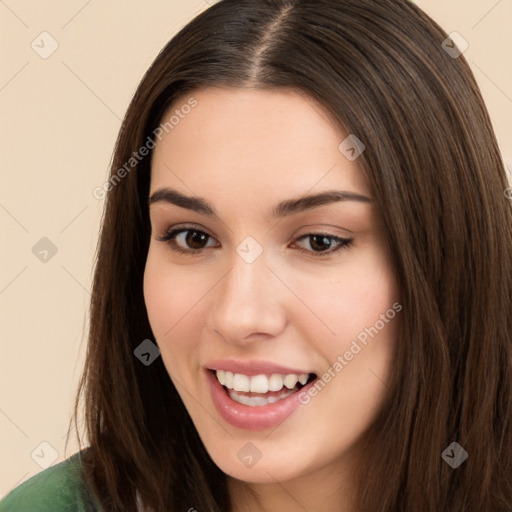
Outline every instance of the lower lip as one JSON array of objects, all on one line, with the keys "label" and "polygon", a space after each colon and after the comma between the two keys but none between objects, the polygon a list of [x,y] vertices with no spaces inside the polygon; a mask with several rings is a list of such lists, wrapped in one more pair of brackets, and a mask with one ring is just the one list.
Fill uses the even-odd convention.
[{"label": "lower lip", "polygon": [[275,427],[280,424],[298,408],[301,404],[298,398],[299,393],[307,390],[315,381],[309,383],[298,391],[293,393],[287,397],[276,402],[262,406],[257,406],[253,407],[243,404],[231,399],[212,371],[206,370],[206,377],[208,381],[213,402],[222,418],[233,426],[241,429],[252,430],[262,430]]}]

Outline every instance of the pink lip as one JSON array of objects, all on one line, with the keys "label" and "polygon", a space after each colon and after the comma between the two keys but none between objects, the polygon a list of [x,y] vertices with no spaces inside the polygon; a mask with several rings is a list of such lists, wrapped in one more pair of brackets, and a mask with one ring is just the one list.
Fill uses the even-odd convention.
[{"label": "pink lip", "polygon": [[[295,411],[301,404],[298,397],[301,392],[307,391],[310,386],[314,385],[314,381],[312,381],[298,391],[279,401],[269,404],[263,406],[253,407],[239,403],[231,399],[227,392],[218,380],[213,372],[207,369],[204,372],[210,388],[211,397],[214,404],[219,413],[224,420],[233,426],[241,429],[252,430],[262,430],[276,427]],[[267,372],[265,368],[259,367],[259,373],[308,373],[304,372],[291,371],[287,369],[283,372],[283,367],[277,372],[276,365],[272,365],[271,371]]]},{"label": "pink lip", "polygon": [[295,374],[299,375],[304,373],[308,374],[313,372],[306,370],[301,370],[292,368],[288,368],[271,362],[255,360],[247,361],[240,361],[224,359],[220,359],[209,362],[205,367],[212,370],[220,370],[229,371],[233,373],[238,373],[250,376],[262,374],[270,374],[274,373],[287,374]]}]

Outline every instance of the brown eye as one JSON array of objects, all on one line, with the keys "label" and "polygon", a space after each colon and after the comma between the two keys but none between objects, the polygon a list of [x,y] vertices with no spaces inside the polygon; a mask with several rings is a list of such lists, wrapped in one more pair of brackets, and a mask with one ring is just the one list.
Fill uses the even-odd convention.
[{"label": "brown eye", "polygon": [[328,237],[321,235],[312,235],[310,238],[310,245],[313,250],[317,251],[321,251],[328,250],[333,244],[332,245],[332,240]]},{"label": "brown eye", "polygon": [[353,243],[353,239],[346,239],[329,234],[315,233],[310,233],[299,237],[298,241],[309,239],[309,249],[301,247],[300,250],[319,257],[326,256],[348,247]]},{"label": "brown eye", "polygon": [[199,252],[208,247],[212,247],[212,245],[207,245],[210,240],[214,241],[212,237],[203,231],[189,228],[181,228],[167,231],[162,236],[157,238],[158,241],[167,242],[171,247],[174,250],[181,253],[192,253]]},{"label": "brown eye", "polygon": [[204,248],[209,237],[206,233],[198,231],[188,230],[186,232],[185,241],[188,247],[194,249],[200,249]]}]

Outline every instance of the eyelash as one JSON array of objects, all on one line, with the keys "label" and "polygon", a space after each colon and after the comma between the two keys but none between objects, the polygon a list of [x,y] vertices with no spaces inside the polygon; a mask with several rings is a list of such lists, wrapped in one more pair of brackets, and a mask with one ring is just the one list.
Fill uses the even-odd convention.
[{"label": "eyelash", "polygon": [[[197,249],[191,249],[187,250],[177,247],[175,240],[176,236],[184,232],[194,232],[205,235],[210,239],[214,238],[204,231],[191,227],[182,227],[165,231],[162,235],[156,238],[157,241],[168,243],[172,250],[180,254],[191,256],[200,255],[207,248]],[[308,233],[301,236],[295,240],[299,241],[309,237],[317,236],[327,238],[337,243],[334,250],[322,251],[314,251],[298,247],[298,250],[318,258],[324,258],[335,253],[339,253],[341,250],[349,248],[353,244],[353,239],[346,239],[328,233],[316,232],[314,233]]]}]

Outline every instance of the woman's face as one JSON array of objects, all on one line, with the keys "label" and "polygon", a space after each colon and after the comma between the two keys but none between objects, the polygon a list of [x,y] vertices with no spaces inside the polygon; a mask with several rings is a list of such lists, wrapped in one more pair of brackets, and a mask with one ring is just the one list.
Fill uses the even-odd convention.
[{"label": "woman's face", "polygon": [[[151,240],[144,277],[144,294],[150,323],[166,368],[210,456],[225,473],[245,482],[267,483],[324,473],[337,476],[348,469],[349,454],[381,408],[398,329],[399,294],[369,187],[357,160],[357,147],[330,119],[325,109],[304,95],[289,91],[233,90],[208,88],[181,100],[163,117],[166,122],[178,108],[173,126],[157,143],[152,160],[150,195]],[[167,240],[161,240],[171,230],[180,230]],[[354,194],[344,200],[340,192]]]}]

